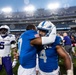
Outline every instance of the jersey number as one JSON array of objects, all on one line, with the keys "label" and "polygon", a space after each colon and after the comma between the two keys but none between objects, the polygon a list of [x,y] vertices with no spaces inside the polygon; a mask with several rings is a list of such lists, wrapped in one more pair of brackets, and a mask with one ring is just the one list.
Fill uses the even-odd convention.
[{"label": "jersey number", "polygon": [[4,49],[4,42],[0,42],[0,49]]},{"label": "jersey number", "polygon": [[20,38],[18,42],[18,44],[19,54],[20,54],[22,43],[22,38]]},{"label": "jersey number", "polygon": [[47,59],[46,55],[45,50],[42,50],[40,54],[40,58],[44,60],[44,62],[45,64]]}]

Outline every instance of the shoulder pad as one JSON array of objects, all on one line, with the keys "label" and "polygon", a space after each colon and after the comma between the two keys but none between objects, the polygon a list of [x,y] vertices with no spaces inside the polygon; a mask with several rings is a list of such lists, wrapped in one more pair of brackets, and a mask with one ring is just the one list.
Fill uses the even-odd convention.
[{"label": "shoulder pad", "polygon": [[9,37],[15,37],[15,35],[11,34],[9,34]]}]

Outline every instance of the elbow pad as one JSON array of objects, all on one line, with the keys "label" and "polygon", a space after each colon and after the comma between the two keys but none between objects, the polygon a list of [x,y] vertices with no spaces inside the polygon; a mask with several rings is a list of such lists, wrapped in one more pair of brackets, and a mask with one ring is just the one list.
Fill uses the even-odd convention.
[{"label": "elbow pad", "polygon": [[54,43],[56,38],[56,28],[53,28],[52,32],[48,35],[50,36],[46,36],[42,37],[42,45],[47,44]]}]

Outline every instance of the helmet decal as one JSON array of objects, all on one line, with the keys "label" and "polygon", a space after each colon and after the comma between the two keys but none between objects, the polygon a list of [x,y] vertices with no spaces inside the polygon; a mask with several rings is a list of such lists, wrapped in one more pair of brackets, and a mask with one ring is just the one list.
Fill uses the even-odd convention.
[{"label": "helmet decal", "polygon": [[56,26],[50,21],[42,21],[42,23],[41,21],[37,27],[38,30],[42,30],[47,31],[46,36],[48,36],[53,30],[54,27],[56,30]]},{"label": "helmet decal", "polygon": [[42,26],[45,26],[43,25],[47,22],[45,21],[43,21]]}]

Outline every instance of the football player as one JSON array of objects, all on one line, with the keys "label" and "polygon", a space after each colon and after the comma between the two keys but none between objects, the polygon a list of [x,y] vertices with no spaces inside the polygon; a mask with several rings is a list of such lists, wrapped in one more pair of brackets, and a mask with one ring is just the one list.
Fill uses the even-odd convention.
[{"label": "football player", "polygon": [[[37,50],[35,46],[35,45],[39,45],[53,43],[55,41],[56,35],[56,28],[50,21],[49,23],[47,23],[49,29],[50,27],[51,32],[48,32],[47,36],[40,37],[37,32],[36,27],[33,25],[28,25],[25,32],[21,35],[18,41],[18,45],[19,55],[19,59],[20,65],[18,71],[18,75],[36,75],[36,50]],[[51,40],[51,41],[48,40],[52,39]],[[43,24],[44,26],[44,23]],[[51,38],[52,37],[54,38]]]},{"label": "football player", "polygon": [[7,75],[13,75],[12,68],[11,55],[11,48],[13,50],[13,54],[16,50],[16,42],[15,35],[11,34],[10,33],[10,28],[6,25],[2,25],[0,28],[0,70],[2,70],[2,67],[3,65],[7,73]]},{"label": "football player", "polygon": [[[60,43],[61,41],[60,37],[56,36],[55,42],[51,44],[46,44],[42,46],[40,47],[42,48],[37,47],[40,48],[37,50],[39,50],[38,54],[39,60],[39,74],[37,75],[59,75],[59,70],[58,59],[58,55],[59,55],[63,58],[67,72],[67,75],[73,75],[73,72],[71,68],[72,68],[71,60],[69,56],[62,46],[61,45]],[[49,32],[51,32],[53,28],[51,30],[50,25],[48,21],[42,21],[38,26],[38,28],[40,36],[44,37],[42,36],[48,36]],[[48,40],[47,38],[47,41],[50,41],[50,39]]]}]

